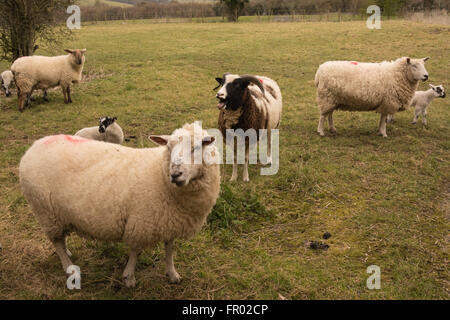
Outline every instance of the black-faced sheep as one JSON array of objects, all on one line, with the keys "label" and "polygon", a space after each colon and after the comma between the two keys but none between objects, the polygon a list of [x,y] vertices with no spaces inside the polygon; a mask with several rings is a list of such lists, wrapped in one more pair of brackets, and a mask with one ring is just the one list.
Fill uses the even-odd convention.
[{"label": "black-faced sheep", "polygon": [[16,60],[11,67],[18,90],[19,102],[19,111],[23,112],[25,103],[28,102],[34,89],[41,89],[45,90],[52,87],[61,86],[64,96],[64,103],[72,103],[70,92],[71,84],[80,82],[82,77],[82,71],[84,66],[86,49],[78,49],[74,50],[66,49],[67,55],[51,57],[41,56],[30,56],[22,57]]},{"label": "black-faced sheep", "polygon": [[116,123],[117,117],[104,117],[99,119],[99,126],[84,128],[75,133],[76,136],[78,136],[89,139],[100,141],[110,142],[111,143],[122,144],[124,140],[124,135],[122,130],[120,126]]},{"label": "black-faced sheep", "polygon": [[[267,129],[268,151],[268,163],[272,163],[271,150],[271,130],[278,128],[281,120],[282,102],[282,97],[280,89],[276,82],[269,78],[261,76],[244,75],[240,76],[226,73],[222,78],[215,78],[221,88],[216,95],[219,102],[217,106],[220,111],[218,121],[219,130],[221,131],[225,141],[227,128],[235,130],[240,129],[245,130],[252,129],[256,130],[257,138],[259,140],[259,129]],[[245,144],[245,159],[243,177],[243,181],[249,181],[248,169],[249,155],[249,138]],[[233,170],[231,181],[237,180],[237,143],[234,146],[234,159]]]},{"label": "black-faced sheep", "polygon": [[[137,149],[67,135],[49,136],[34,142],[22,158],[19,167],[20,182],[23,193],[40,225],[54,246],[65,271],[72,263],[66,250],[65,238],[72,232],[91,238],[108,241],[124,241],[130,248],[130,256],[123,275],[126,286],[135,286],[134,272],[138,254],[145,248],[153,247],[159,242],[164,241],[166,250],[166,271],[171,283],[179,282],[180,278],[173,265],[173,240],[180,238],[190,238],[200,230],[213,207],[219,194],[220,186],[220,171],[217,147],[213,144],[214,139],[197,125],[186,125],[167,136],[149,136],[161,147]],[[179,161],[185,159],[183,150],[188,150],[187,158],[199,153],[203,161],[197,162]]]},{"label": "black-faced sheep", "polygon": [[315,84],[317,88],[317,101],[320,112],[320,118],[317,131],[320,135],[324,136],[323,124],[327,117],[330,131],[335,132],[332,115],[334,110],[359,111],[375,111],[381,114],[378,130],[380,135],[387,138],[386,129],[386,120],[388,115],[408,106],[418,86],[420,80],[425,81],[429,78],[424,63],[429,59],[412,59],[404,57],[391,62],[373,63],[363,63],[352,61],[330,61],[323,64],[318,68],[315,78]]}]

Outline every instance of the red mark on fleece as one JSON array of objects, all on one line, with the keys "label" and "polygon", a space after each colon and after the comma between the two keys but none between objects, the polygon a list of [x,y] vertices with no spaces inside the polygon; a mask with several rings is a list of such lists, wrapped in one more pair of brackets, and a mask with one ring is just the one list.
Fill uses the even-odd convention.
[{"label": "red mark on fleece", "polygon": [[263,83],[263,80],[261,79],[259,79],[260,83]]},{"label": "red mark on fleece", "polygon": [[76,137],[67,135],[61,135],[63,134],[59,135],[52,136],[47,139],[43,142],[46,145],[48,145],[56,141],[60,138],[63,138],[68,141],[72,143],[81,143],[90,141],[91,140]]},{"label": "red mark on fleece", "polygon": [[358,65],[358,62],[354,61],[349,62],[354,65]]}]

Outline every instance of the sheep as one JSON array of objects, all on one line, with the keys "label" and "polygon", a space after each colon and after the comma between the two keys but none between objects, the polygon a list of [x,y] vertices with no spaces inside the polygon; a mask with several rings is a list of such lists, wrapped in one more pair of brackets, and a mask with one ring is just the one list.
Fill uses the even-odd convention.
[{"label": "sheep", "polygon": [[430,58],[418,59],[412,59],[407,56],[390,62],[374,63],[361,63],[353,61],[332,61],[326,62],[319,67],[315,76],[315,85],[317,89],[317,101],[320,112],[320,118],[317,130],[320,136],[324,136],[324,121],[327,116],[330,132],[336,132],[332,116],[334,110],[357,111],[375,111],[381,114],[378,130],[380,135],[387,138],[386,129],[387,114],[393,114],[399,110],[408,106],[418,86],[420,80],[425,81],[429,78],[424,63]]},{"label": "sheep", "polygon": [[120,126],[116,123],[117,117],[104,117],[99,119],[99,126],[84,128],[75,133],[75,136],[79,136],[85,138],[95,140],[102,141],[119,144],[122,144],[124,140],[124,135],[122,130]]},{"label": "sheep", "polygon": [[[23,112],[26,98],[27,105],[34,89],[46,89],[58,86],[62,88],[65,103],[72,103],[70,92],[70,88],[71,84],[80,82],[82,77],[82,71],[84,66],[86,49],[79,49],[73,50],[69,49],[65,49],[68,55],[57,56],[53,57],[39,56],[30,56],[22,57],[16,60],[11,67],[18,90],[19,100],[19,111]],[[46,99],[46,93],[44,95]]]},{"label": "sheep", "polygon": [[[416,124],[419,116],[422,115],[422,124],[427,127],[427,109],[431,103],[434,98],[445,98],[446,96],[443,85],[435,86],[429,83],[430,89],[426,91],[416,91],[413,98],[411,102],[411,106],[415,107],[414,112],[414,116],[412,124]],[[394,120],[394,115],[388,115],[388,124]]]},{"label": "sheep", "polygon": [[[268,156],[267,163],[272,164],[271,143],[271,130],[279,127],[281,119],[282,105],[282,97],[280,89],[276,82],[269,78],[261,76],[245,75],[236,75],[227,73],[221,78],[215,78],[219,85],[216,89],[222,86],[215,96],[219,101],[217,106],[219,110],[218,126],[226,142],[226,129],[241,129],[245,131],[249,129],[254,129],[258,133],[260,129],[267,129],[268,151]],[[249,182],[248,166],[249,158],[250,138],[245,144],[245,159],[243,176],[243,180]],[[232,175],[230,181],[235,181],[237,178],[237,147],[235,144],[234,151],[234,159]],[[259,134],[256,138],[260,139]]]},{"label": "sheep", "polygon": [[1,87],[5,92],[6,97],[12,96],[11,95],[11,91],[10,93],[9,89],[14,83],[14,78],[13,73],[9,70],[2,72],[0,76],[1,83]]},{"label": "sheep", "polygon": [[[42,229],[53,244],[65,271],[72,264],[65,243],[66,236],[73,232],[86,237],[107,241],[122,241],[130,247],[129,259],[123,274],[126,287],[133,287],[136,283],[134,272],[139,253],[146,248],[153,247],[164,240],[166,255],[166,273],[171,284],[182,281],[173,264],[173,240],[192,238],[201,228],[215,203],[220,191],[220,179],[219,154],[213,138],[196,123],[186,125],[169,135],[148,137],[160,147],[138,149],[67,135],[48,136],[34,142],[21,159],[19,167],[19,174],[22,191]],[[199,154],[203,157],[200,162],[190,162],[192,154]]]}]

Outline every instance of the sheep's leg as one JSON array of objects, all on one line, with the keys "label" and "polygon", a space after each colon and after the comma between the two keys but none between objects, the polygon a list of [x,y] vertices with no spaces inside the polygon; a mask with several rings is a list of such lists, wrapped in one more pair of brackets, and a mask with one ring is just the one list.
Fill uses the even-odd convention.
[{"label": "sheep's leg", "polygon": [[24,110],[25,101],[27,96],[27,93],[21,92],[20,92],[18,100],[18,108],[20,112],[23,112]]},{"label": "sheep's leg", "polygon": [[238,168],[237,161],[238,161],[237,156],[237,142],[235,139],[234,150],[234,159],[232,175],[230,181],[236,181],[237,179],[238,172]]},{"label": "sheep's leg", "polygon": [[419,111],[420,110],[416,109],[414,111],[414,117],[412,123],[412,124],[416,124],[418,120],[419,115]]},{"label": "sheep's leg", "polygon": [[427,127],[427,112],[428,111],[424,110],[422,112],[422,125],[426,127]]},{"label": "sheep's leg", "polygon": [[325,136],[324,130],[323,128],[326,114],[320,114],[319,124],[318,125],[317,131],[321,137]]},{"label": "sheep's leg", "polygon": [[62,90],[64,97],[64,103],[66,104],[70,103],[68,101],[67,92],[67,88],[63,86],[62,85]]},{"label": "sheep's leg", "polygon": [[47,90],[44,90],[43,101],[48,102],[49,100],[47,97]]},{"label": "sheep's leg", "polygon": [[27,98],[26,100],[25,107],[28,107],[30,103],[30,101],[34,101],[34,99],[32,99],[31,94],[32,96],[32,92],[31,92],[27,94]]},{"label": "sheep's leg", "polygon": [[249,158],[249,150],[250,148],[247,142],[245,144],[245,160],[243,172],[243,180],[244,182],[248,182],[249,180],[248,168]]},{"label": "sheep's leg", "polygon": [[64,271],[67,272],[67,269],[72,263],[68,255],[66,247],[66,242],[65,238],[66,237],[58,239],[52,240],[54,246],[56,250],[56,252],[60,259],[63,267]]},{"label": "sheep's leg", "polygon": [[71,94],[70,86],[67,87],[68,102],[71,103],[72,103]]},{"label": "sheep's leg", "polygon": [[173,284],[181,282],[182,279],[175,269],[174,265],[173,256],[173,240],[172,240],[165,242],[165,254],[166,272],[166,276],[168,276],[169,280],[169,282]]},{"label": "sheep's leg", "polygon": [[328,118],[328,123],[329,129],[332,133],[336,133],[336,130],[334,126],[333,117],[333,111],[331,111],[330,113],[329,111]]},{"label": "sheep's leg", "polygon": [[386,124],[387,114],[381,114],[380,118],[379,129],[379,134],[383,136],[383,137],[387,137],[386,130]]},{"label": "sheep's leg", "polygon": [[268,149],[267,150],[267,160],[266,164],[269,165],[273,164],[272,163],[272,156],[271,135],[271,129],[268,129],[267,132]]},{"label": "sheep's leg", "polygon": [[126,287],[135,287],[136,283],[135,275],[134,275],[136,263],[137,263],[139,252],[135,250],[131,249],[130,252],[128,261],[123,273],[123,276]]}]

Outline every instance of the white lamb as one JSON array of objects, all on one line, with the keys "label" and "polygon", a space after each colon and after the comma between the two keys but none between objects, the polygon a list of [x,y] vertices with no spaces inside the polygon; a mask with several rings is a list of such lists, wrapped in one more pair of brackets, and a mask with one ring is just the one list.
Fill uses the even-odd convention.
[{"label": "white lamb", "polygon": [[[152,136],[148,138],[162,146],[154,148],[137,149],[67,135],[49,136],[36,141],[21,159],[19,168],[20,182],[23,193],[45,233],[54,245],[65,272],[72,263],[66,250],[65,238],[72,232],[91,238],[108,241],[124,241],[130,248],[130,257],[123,273],[126,286],[135,286],[134,269],[140,252],[146,248],[153,247],[160,241],[165,241],[166,257],[166,270],[170,283],[178,283],[181,279],[173,265],[173,240],[179,238],[190,238],[200,230],[217,199],[220,188],[220,172],[217,147],[213,144],[214,138],[210,136],[196,124],[186,124],[169,136]],[[202,158],[197,162],[186,161],[194,154],[197,160],[198,153]]]},{"label": "white lamb", "polygon": [[22,57],[16,60],[11,67],[19,93],[19,111],[23,112],[25,103],[28,102],[34,89],[41,89],[45,90],[52,87],[61,86],[64,96],[64,103],[71,103],[70,87],[72,83],[77,83],[81,81],[86,49],[78,49],[74,50],[66,49],[67,55],[51,57],[39,56],[30,56]]},{"label": "white lamb", "polygon": [[89,139],[100,141],[110,142],[111,143],[122,144],[124,140],[124,136],[123,131],[120,126],[116,123],[117,117],[105,117],[99,119],[99,126],[84,128],[75,133],[76,136],[78,136]]},{"label": "white lamb", "polygon": [[[413,98],[411,102],[411,106],[415,107],[414,112],[414,116],[412,124],[416,124],[418,119],[421,114],[422,117],[422,124],[427,127],[427,109],[431,103],[434,98],[445,98],[446,96],[443,85],[435,86],[430,83],[430,89],[426,91],[416,91]],[[388,122],[392,122],[395,116],[391,115],[388,118]]]},{"label": "white lamb", "polygon": [[429,78],[424,63],[430,58],[418,59],[412,59],[404,57],[391,62],[373,63],[363,63],[352,61],[330,61],[323,64],[318,68],[315,78],[315,84],[317,88],[317,100],[320,111],[320,118],[317,131],[320,135],[324,136],[323,124],[327,116],[330,131],[335,132],[332,115],[334,110],[359,111],[375,111],[381,114],[379,126],[379,134],[386,138],[386,120],[388,115],[408,106],[418,86],[420,80],[425,81]]},{"label": "white lamb", "polygon": [[11,91],[10,93],[9,89],[14,83],[14,78],[13,73],[9,70],[2,72],[0,76],[1,84],[1,88],[5,91],[5,95],[8,97],[11,96]]}]

